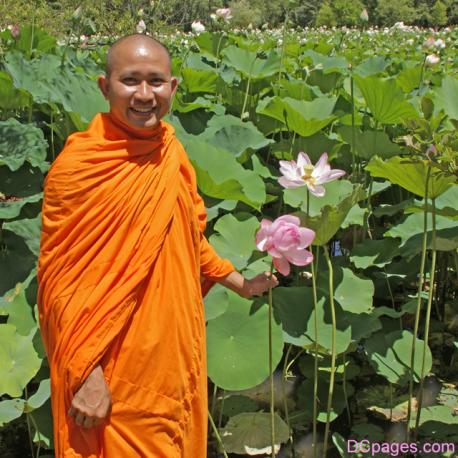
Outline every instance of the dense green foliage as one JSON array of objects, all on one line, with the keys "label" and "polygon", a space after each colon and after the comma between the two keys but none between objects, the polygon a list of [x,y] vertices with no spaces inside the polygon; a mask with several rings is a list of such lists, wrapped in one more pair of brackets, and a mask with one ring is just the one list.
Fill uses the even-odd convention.
[{"label": "dense green foliage", "polygon": [[[455,24],[458,20],[458,0],[400,0],[396,1],[380,0],[319,0],[315,1],[273,0],[266,2],[262,0],[173,0],[161,1],[137,0],[102,0],[95,2],[88,0],[82,0],[76,4],[72,0],[36,1],[18,0],[0,2],[0,27],[34,21],[38,27],[49,29],[62,36],[68,33],[72,33],[78,36],[82,34],[122,35],[134,31],[139,20],[144,20],[149,30],[156,33],[176,30],[189,31],[193,21],[200,20],[209,28],[217,26],[211,16],[217,8],[228,7],[232,9],[232,27],[246,28],[250,24],[254,27],[268,26],[271,28],[280,27],[286,20],[290,26],[298,28],[323,25],[329,26],[338,25],[354,26],[364,24],[360,17],[364,8],[368,11],[368,25],[390,26],[397,22],[402,21],[407,24],[436,27]],[[76,27],[72,17],[77,6],[84,21]]]},{"label": "dense green foliage", "polygon": [[[282,458],[291,456],[291,435],[298,456],[312,456],[309,446],[317,422],[318,442],[330,431],[327,443],[345,457],[345,438],[388,441],[396,429],[401,443],[408,428],[420,441],[457,443],[458,349],[457,249],[458,93],[457,31],[439,32],[425,45],[432,32],[395,27],[386,31],[361,30],[253,31],[245,34],[229,33],[175,34],[163,38],[173,53],[173,68],[180,82],[170,119],[193,164],[208,213],[208,237],[217,250],[248,277],[270,269],[270,258],[256,249],[254,239],[260,220],[292,212],[317,233],[313,246],[314,264],[293,270],[273,292],[272,354],[276,436]],[[91,42],[79,47],[61,43],[44,31],[23,26],[19,31],[0,32],[0,427],[0,446],[16,421],[26,420],[35,456],[52,447],[48,366],[37,326],[36,279],[43,177],[71,132],[84,129],[96,112],[108,108],[94,81],[103,68],[105,48]],[[269,309],[266,297],[251,302],[216,286],[206,298],[210,411],[228,453],[252,453],[270,446],[269,395],[265,380],[270,376],[268,351]],[[325,197],[310,196],[304,188],[284,189],[278,184],[279,160],[295,160],[299,151],[306,151],[314,162],[326,150],[334,167],[344,169],[348,175],[327,185]],[[210,434],[209,457],[217,456],[215,435]],[[439,62],[425,58],[434,52]],[[0,449],[2,456],[12,451]]]}]

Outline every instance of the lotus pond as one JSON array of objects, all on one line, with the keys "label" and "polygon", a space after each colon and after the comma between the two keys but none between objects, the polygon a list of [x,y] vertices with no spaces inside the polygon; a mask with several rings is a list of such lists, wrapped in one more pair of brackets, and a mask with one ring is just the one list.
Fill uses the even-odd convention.
[{"label": "lotus pond", "polygon": [[[310,248],[314,261],[303,267],[292,265],[289,275],[277,274],[281,283],[268,296],[248,301],[216,285],[206,298],[209,393],[209,457],[250,455],[286,457],[339,456],[368,456],[347,447],[351,440],[398,444],[405,442],[420,443],[418,456],[456,456],[452,446],[427,454],[421,443],[458,444],[458,228],[457,223],[458,29],[435,31],[396,27],[392,29],[219,32],[162,37],[173,53],[173,68],[181,83],[169,119],[197,171],[199,189],[208,209],[208,238],[220,255],[228,258],[247,278],[271,269],[271,256],[255,246],[261,220],[290,214],[316,233]],[[0,32],[0,449],[1,457],[53,456],[48,364],[37,326],[36,279],[43,177],[70,133],[84,129],[95,113],[108,109],[95,81],[103,66],[106,43],[102,37],[89,41],[77,38],[60,41],[45,31],[26,26],[13,34],[9,29]],[[344,176],[324,184],[325,194],[319,197],[303,186],[288,189],[279,184],[280,161],[295,161],[301,151],[307,153],[313,165],[325,151],[333,168],[346,171]],[[376,456],[397,456],[386,448]]]}]

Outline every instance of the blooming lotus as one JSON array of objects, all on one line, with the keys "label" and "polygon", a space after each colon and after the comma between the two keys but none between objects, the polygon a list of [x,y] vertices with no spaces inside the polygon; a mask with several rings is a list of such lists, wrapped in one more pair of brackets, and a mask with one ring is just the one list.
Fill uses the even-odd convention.
[{"label": "blooming lotus", "polygon": [[431,65],[435,65],[440,62],[440,58],[436,55],[435,54],[431,54],[427,56],[425,62],[426,60],[426,64]]},{"label": "blooming lotus", "polygon": [[199,21],[195,21],[191,23],[191,28],[194,33],[200,33],[205,31],[205,26]]},{"label": "blooming lotus", "polygon": [[256,235],[256,244],[258,249],[262,251],[266,251],[273,257],[273,264],[278,271],[284,275],[288,275],[290,271],[290,263],[299,266],[305,266],[313,261],[313,254],[306,249],[313,241],[315,237],[315,232],[309,228],[300,227],[300,221],[298,217],[291,215],[284,215],[273,221],[266,219],[262,219],[260,229]]},{"label": "blooming lotus", "polygon": [[220,8],[215,11],[216,16],[226,21],[228,21],[232,18],[231,9],[229,8]]},{"label": "blooming lotus", "polygon": [[144,21],[142,20],[140,20],[137,25],[136,28],[136,32],[139,33],[144,33],[146,29],[146,25]]},{"label": "blooming lotus", "polygon": [[325,188],[321,185],[345,175],[345,171],[338,169],[331,169],[328,163],[328,157],[327,153],[323,153],[320,157],[315,166],[311,162],[309,156],[303,152],[300,152],[296,161],[280,161],[280,171],[283,176],[278,179],[279,184],[286,188],[294,188],[306,186],[312,194],[321,197],[325,195]]}]

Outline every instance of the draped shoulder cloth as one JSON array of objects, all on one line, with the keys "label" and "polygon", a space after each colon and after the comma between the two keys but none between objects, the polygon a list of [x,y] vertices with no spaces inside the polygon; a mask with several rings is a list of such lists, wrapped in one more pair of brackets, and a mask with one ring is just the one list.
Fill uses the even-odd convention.
[{"label": "draped shoulder cloth", "polygon": [[[42,219],[42,233],[38,272],[38,304],[41,330],[51,370],[55,448],[57,457],[135,457],[204,457],[206,427],[205,328],[202,307],[201,274],[211,283],[235,270],[231,263],[218,257],[203,235],[206,219],[204,204],[197,192],[195,173],[171,126],[162,121],[149,139],[134,138],[114,123],[109,114],[97,114],[87,131],[73,134],[53,164],[46,179]],[[113,397],[113,410],[105,425],[87,430],[78,427],[67,414],[74,394],[97,364],[101,364]],[[141,412],[141,426],[128,419]],[[178,380],[167,382],[168,373],[174,373]]]}]

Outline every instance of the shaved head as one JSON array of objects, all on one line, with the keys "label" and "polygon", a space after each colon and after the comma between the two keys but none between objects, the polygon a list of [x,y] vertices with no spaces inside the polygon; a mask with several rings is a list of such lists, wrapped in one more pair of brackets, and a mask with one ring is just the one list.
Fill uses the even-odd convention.
[{"label": "shaved head", "polygon": [[105,70],[107,77],[109,77],[115,65],[117,65],[119,60],[124,52],[128,52],[133,49],[134,49],[138,52],[142,53],[142,49],[148,49],[154,51],[152,52],[163,54],[167,60],[171,71],[172,62],[170,54],[167,48],[159,41],[147,35],[135,33],[133,34],[124,36],[115,41],[110,47],[107,52]]}]

